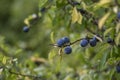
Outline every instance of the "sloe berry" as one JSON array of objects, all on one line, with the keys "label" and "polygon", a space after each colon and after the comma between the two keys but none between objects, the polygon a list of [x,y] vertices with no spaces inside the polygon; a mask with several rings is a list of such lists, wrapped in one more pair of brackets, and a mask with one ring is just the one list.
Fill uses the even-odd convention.
[{"label": "sloe berry", "polygon": [[71,40],[67,37],[64,37],[62,38],[64,42],[64,44],[71,42],[69,41]]},{"label": "sloe berry", "polygon": [[107,41],[107,43],[113,43],[113,40],[110,38],[108,38]]},{"label": "sloe berry", "polygon": [[57,46],[60,47],[62,47],[64,44],[64,40],[63,39],[59,39],[57,42]]},{"label": "sloe berry", "polygon": [[67,46],[66,48],[65,46],[64,53],[69,54],[72,52],[72,48],[69,46]]},{"label": "sloe berry", "polygon": [[120,19],[120,12],[117,13],[117,18]]},{"label": "sloe berry", "polygon": [[118,65],[117,64],[116,69],[117,73],[120,73],[120,66]]},{"label": "sloe berry", "polygon": [[23,27],[23,31],[26,32],[30,31],[29,30],[29,28],[30,27],[27,26]]},{"label": "sloe berry", "polygon": [[84,40],[81,40],[80,44],[82,47],[86,47],[87,46],[89,41],[86,39],[82,39]]},{"label": "sloe berry", "polygon": [[97,42],[97,40],[95,36],[94,38],[90,39],[89,43],[91,47],[92,47],[96,46]]}]

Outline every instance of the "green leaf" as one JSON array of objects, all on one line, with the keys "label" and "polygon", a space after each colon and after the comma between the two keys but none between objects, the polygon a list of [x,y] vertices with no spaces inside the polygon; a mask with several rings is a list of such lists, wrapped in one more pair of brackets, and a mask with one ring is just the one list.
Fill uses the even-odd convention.
[{"label": "green leaf", "polygon": [[54,32],[51,32],[50,37],[53,44],[55,42],[54,37]]},{"label": "green leaf", "polygon": [[117,45],[119,45],[120,43],[120,32],[119,32],[115,39],[116,46]]},{"label": "green leaf", "polygon": [[104,36],[105,36],[114,29],[111,27],[104,32]]},{"label": "green leaf", "polygon": [[106,62],[108,54],[108,49],[103,55],[102,59],[101,60],[100,67],[102,70]]},{"label": "green leaf", "polygon": [[72,15],[72,23],[76,23],[78,19],[78,15],[79,17],[76,7],[74,7],[72,13],[71,17]]},{"label": "green leaf", "polygon": [[78,22],[80,25],[82,22],[82,17],[81,13],[78,12],[76,8],[77,7],[74,7],[72,13],[71,17],[72,15],[72,23],[74,23]]},{"label": "green leaf", "polygon": [[49,0],[39,0],[39,7],[41,7]]},{"label": "green leaf", "polygon": [[6,64],[7,60],[5,56],[4,56],[2,60],[2,63],[5,64]]},{"label": "green leaf", "polygon": [[116,33],[120,32],[120,23],[118,23],[116,27]]},{"label": "green leaf", "polygon": [[82,17],[81,13],[78,13],[78,18],[77,22],[80,24],[82,24]]},{"label": "green leaf", "polygon": [[50,52],[48,56],[48,59],[51,60],[56,56],[56,54],[54,50],[50,51]]},{"label": "green leaf", "polygon": [[96,10],[100,8],[101,7],[105,7],[109,5],[112,1],[113,0],[100,0],[99,2],[94,5],[94,10]]},{"label": "green leaf", "polygon": [[110,15],[110,12],[107,13],[99,20],[98,25],[99,29],[103,29],[102,28],[105,23],[107,19]]}]

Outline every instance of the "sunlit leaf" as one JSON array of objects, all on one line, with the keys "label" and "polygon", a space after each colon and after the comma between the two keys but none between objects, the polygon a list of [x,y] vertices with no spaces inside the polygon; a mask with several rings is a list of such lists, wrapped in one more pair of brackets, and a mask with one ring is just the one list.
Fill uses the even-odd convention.
[{"label": "sunlit leaf", "polygon": [[81,2],[81,4],[83,7],[83,9],[86,9],[87,5],[83,2]]},{"label": "sunlit leaf", "polygon": [[24,21],[25,24],[29,26],[30,24],[28,19],[26,18]]},{"label": "sunlit leaf", "polygon": [[114,6],[116,7],[113,7],[113,10],[116,14],[118,11],[118,6]]},{"label": "sunlit leaf", "polygon": [[76,8],[76,7],[73,8],[72,17],[72,23],[74,23],[78,22],[80,25],[82,22],[82,17],[81,13],[78,12]]},{"label": "sunlit leaf", "polygon": [[6,64],[7,60],[8,59],[4,56],[2,60],[2,63],[5,64]]},{"label": "sunlit leaf", "polygon": [[97,4],[100,6],[104,5],[111,2],[113,0],[99,0],[101,1]]},{"label": "sunlit leaf", "polygon": [[99,2],[95,4],[94,9],[98,9],[99,7],[103,7],[108,6],[106,5],[112,2],[112,0],[100,0]]},{"label": "sunlit leaf", "polygon": [[79,17],[76,7],[74,7],[72,13],[71,17],[72,15],[72,23],[76,23]]},{"label": "sunlit leaf", "polygon": [[54,32],[51,32],[50,37],[53,44],[55,42],[54,37]]},{"label": "sunlit leaf", "polygon": [[78,18],[77,22],[80,24],[82,24],[82,17],[81,13],[78,13]]},{"label": "sunlit leaf", "polygon": [[98,25],[99,29],[103,29],[102,28],[105,23],[107,19],[110,15],[110,12],[107,13],[99,20]]}]

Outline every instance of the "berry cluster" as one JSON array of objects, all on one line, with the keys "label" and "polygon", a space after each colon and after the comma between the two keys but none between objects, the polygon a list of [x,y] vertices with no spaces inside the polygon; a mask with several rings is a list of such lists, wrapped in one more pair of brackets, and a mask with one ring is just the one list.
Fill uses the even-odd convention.
[{"label": "berry cluster", "polygon": [[70,45],[70,39],[68,37],[64,37],[60,39],[57,41],[57,46],[63,48],[61,47],[66,47],[64,49],[64,53],[69,54],[72,52],[72,48],[68,45]]},{"label": "berry cluster", "polygon": [[96,37],[91,38],[93,39],[86,38],[82,39],[80,43],[81,47],[86,47],[89,43],[91,47],[92,47],[96,46],[97,42],[98,41]]},{"label": "berry cluster", "polygon": [[[95,47],[97,45],[97,42],[99,42],[99,39],[97,37],[98,37],[102,39],[101,37],[96,35],[96,36],[94,36],[93,38],[87,37],[86,38],[79,39],[73,42],[70,42],[70,39],[68,37],[64,37],[57,40],[56,44],[53,45],[58,47],[61,48],[61,49],[64,48],[64,53],[69,54],[72,52],[72,48],[70,47],[70,45],[74,44],[79,41],[80,42],[80,45],[81,47],[86,47],[86,46],[90,45],[91,47]],[[111,45],[114,45],[114,40],[109,37],[107,39],[107,43]],[[96,36],[97,36],[97,37]]]}]

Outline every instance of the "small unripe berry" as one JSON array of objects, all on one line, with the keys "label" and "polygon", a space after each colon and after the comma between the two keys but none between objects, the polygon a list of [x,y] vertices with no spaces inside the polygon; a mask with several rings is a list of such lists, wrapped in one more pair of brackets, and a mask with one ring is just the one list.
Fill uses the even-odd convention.
[{"label": "small unripe berry", "polygon": [[64,43],[63,39],[59,39],[57,42],[57,46],[60,47],[61,47],[65,44]]},{"label": "small unripe berry", "polygon": [[71,42],[69,41],[71,40],[67,37],[64,37],[62,38],[64,42],[64,44]]},{"label": "small unripe berry", "polygon": [[72,52],[72,48],[69,46],[67,46],[66,48],[65,46],[64,53],[69,54]]},{"label": "small unripe berry", "polygon": [[83,41],[82,39],[80,43],[81,47],[86,47],[87,46],[89,41],[87,39],[83,39]]},{"label": "small unripe berry", "polygon": [[23,31],[26,32],[30,31],[29,30],[29,28],[30,27],[27,26],[23,27]]},{"label": "small unripe berry", "polygon": [[120,73],[120,66],[118,65],[117,64],[116,69],[117,73]]}]

